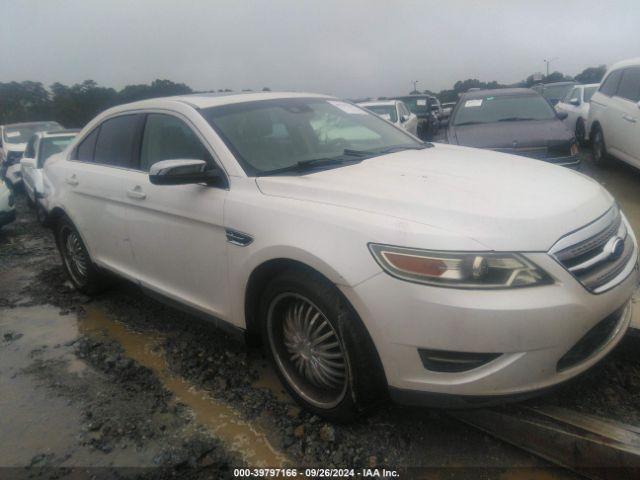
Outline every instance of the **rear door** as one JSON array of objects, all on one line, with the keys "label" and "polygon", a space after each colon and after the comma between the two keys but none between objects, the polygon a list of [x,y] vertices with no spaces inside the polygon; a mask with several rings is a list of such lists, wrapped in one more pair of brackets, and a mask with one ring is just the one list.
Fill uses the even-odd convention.
[{"label": "rear door", "polygon": [[93,260],[99,264],[127,277],[133,277],[133,255],[128,235],[127,221],[126,188],[139,147],[141,127],[144,116],[140,114],[123,114],[105,120],[79,143],[71,154],[64,180],[71,199],[67,203],[67,212],[80,232]]},{"label": "rear door", "polygon": [[168,297],[224,320],[229,319],[229,305],[227,289],[227,241],[223,216],[223,206],[228,193],[227,189],[200,184],[184,185],[152,185],[148,177],[149,168],[157,161],[175,159],[200,159],[213,166],[214,158],[203,136],[186,118],[178,114],[157,112],[147,114],[140,151],[140,162],[136,173],[126,179],[126,192],[130,197],[129,220],[130,236],[136,263],[136,275],[143,285]]},{"label": "rear door", "polygon": [[620,127],[618,144],[618,148],[627,158],[626,159],[638,167],[640,167],[640,110],[638,102],[640,102],[640,66],[625,69],[619,85],[616,97],[616,102],[618,106],[620,118],[619,123]]}]

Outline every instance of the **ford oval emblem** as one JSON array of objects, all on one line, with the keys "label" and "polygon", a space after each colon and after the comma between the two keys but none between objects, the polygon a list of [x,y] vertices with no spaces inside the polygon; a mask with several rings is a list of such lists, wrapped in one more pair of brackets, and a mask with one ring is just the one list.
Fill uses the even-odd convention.
[{"label": "ford oval emblem", "polygon": [[619,258],[622,254],[625,248],[624,241],[622,238],[616,236],[610,239],[605,246],[604,250],[608,255],[608,260],[615,260]]}]

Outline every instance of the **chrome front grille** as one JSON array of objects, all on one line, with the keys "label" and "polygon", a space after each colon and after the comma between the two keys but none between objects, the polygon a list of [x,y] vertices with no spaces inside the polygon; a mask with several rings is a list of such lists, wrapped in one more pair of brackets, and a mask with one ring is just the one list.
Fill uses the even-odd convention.
[{"label": "chrome front grille", "polygon": [[632,235],[627,232],[627,228],[617,207],[610,210],[604,215],[588,226],[564,237],[549,252],[586,288],[595,293],[600,293],[612,287],[628,275],[633,267],[633,262],[636,256],[635,245]]}]

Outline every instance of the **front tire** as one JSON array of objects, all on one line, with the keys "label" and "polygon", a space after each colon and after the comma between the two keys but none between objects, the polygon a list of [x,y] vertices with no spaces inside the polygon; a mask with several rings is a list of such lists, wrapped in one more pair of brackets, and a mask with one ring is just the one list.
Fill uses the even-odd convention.
[{"label": "front tire", "polygon": [[576,123],[575,134],[576,140],[578,144],[582,146],[585,145],[586,141],[586,131],[584,121],[582,118],[579,118]]},{"label": "front tire", "polygon": [[81,292],[89,295],[97,293],[107,287],[107,278],[91,260],[87,250],[79,233],[71,221],[68,218],[64,217],[58,221],[56,228],[56,241],[62,260],[65,271],[75,288]]},{"label": "front tire", "polygon": [[595,165],[600,166],[606,166],[610,161],[610,157],[607,151],[603,133],[601,128],[598,126],[596,126],[593,133],[592,138],[592,143],[593,161]]},{"label": "front tire", "polygon": [[375,347],[360,319],[342,297],[336,287],[316,272],[293,269],[284,272],[273,279],[263,293],[260,305],[260,314],[263,340],[280,380],[294,399],[309,411],[335,422],[349,422],[366,413],[381,399],[385,397],[386,383]]}]

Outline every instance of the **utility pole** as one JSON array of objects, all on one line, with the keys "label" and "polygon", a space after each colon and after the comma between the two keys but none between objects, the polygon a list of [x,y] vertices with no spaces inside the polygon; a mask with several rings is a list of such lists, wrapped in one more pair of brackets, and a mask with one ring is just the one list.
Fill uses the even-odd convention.
[{"label": "utility pole", "polygon": [[545,59],[543,60],[546,65],[546,74],[547,78],[549,76],[550,64],[552,62],[559,59],[557,58],[559,57],[554,57],[550,59]]},{"label": "utility pole", "polygon": [[416,92],[417,92],[417,85],[418,81],[416,80],[414,80],[413,83],[413,91]]}]

